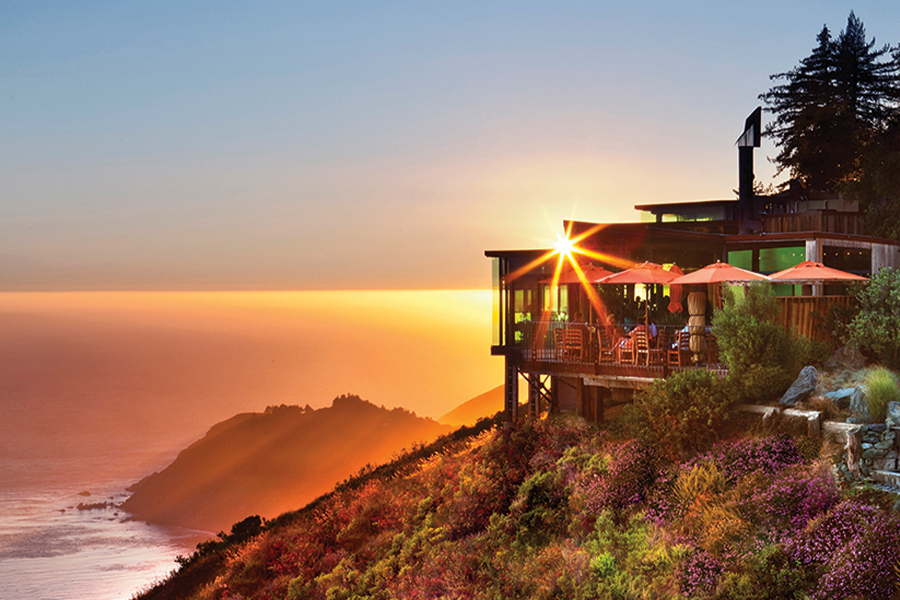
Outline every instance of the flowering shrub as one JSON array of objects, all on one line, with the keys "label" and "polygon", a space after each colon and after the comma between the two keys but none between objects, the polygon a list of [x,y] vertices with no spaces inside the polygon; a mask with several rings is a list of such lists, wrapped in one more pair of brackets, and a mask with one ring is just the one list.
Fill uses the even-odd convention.
[{"label": "flowering shrub", "polygon": [[818,566],[823,573],[814,596],[821,599],[832,598],[858,597],[870,599],[890,598],[895,591],[896,579],[893,566],[900,557],[900,518],[875,507],[852,500],[845,500],[837,505],[828,513],[817,519],[785,547],[788,553],[801,563]]},{"label": "flowering shrub", "polygon": [[611,447],[606,454],[610,459],[605,472],[585,479],[582,483],[579,492],[584,501],[586,511],[590,514],[597,514],[605,508],[622,510],[643,502],[659,471],[658,458],[651,447],[638,440],[630,440]]},{"label": "flowering shrub", "polygon": [[788,468],[780,473],[771,477],[758,476],[749,478],[743,487],[747,489],[745,498],[742,502],[742,510],[756,523],[767,526],[771,530],[779,529],[785,532],[801,530],[812,520],[831,509],[839,500],[839,492],[835,481],[830,471],[822,469],[810,472],[804,469]]},{"label": "flowering shrub", "polygon": [[195,577],[194,592],[144,596],[150,598],[245,598],[302,600],[463,598],[468,599],[524,598],[756,600],[760,599],[889,598],[895,593],[895,565],[900,564],[900,516],[889,510],[895,499],[869,489],[843,501],[829,471],[811,466],[787,436],[724,441],[686,463],[664,464],[651,447],[637,440],[614,440],[573,418],[553,419],[529,423],[507,432],[493,430],[429,450],[417,449],[417,458],[369,470],[304,509],[260,525],[248,520],[233,536],[242,540],[228,546],[229,535],[207,554],[181,568]]},{"label": "flowering shrub", "polygon": [[681,562],[677,574],[681,593],[689,597],[701,597],[709,594],[716,589],[717,583],[724,570],[722,563],[707,552],[700,550],[691,554]]},{"label": "flowering shrub", "polygon": [[781,434],[760,439],[745,438],[725,441],[715,445],[711,451],[692,460],[689,464],[707,461],[712,461],[719,467],[728,481],[738,480],[750,473],[759,472],[773,474],[781,471],[787,467],[802,462],[802,457],[793,441],[789,436]]}]

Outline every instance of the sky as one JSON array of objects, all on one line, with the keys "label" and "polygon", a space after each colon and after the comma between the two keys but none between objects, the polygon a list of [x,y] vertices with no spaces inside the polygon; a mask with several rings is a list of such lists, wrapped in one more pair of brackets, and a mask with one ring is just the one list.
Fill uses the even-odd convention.
[{"label": "sky", "polygon": [[[244,290],[469,289],[489,287],[491,271],[483,250],[548,247],[566,219],[602,222],[638,220],[634,204],[732,198],[737,184],[736,140],[773,74],[789,70],[811,51],[823,24],[839,32],[852,8],[878,43],[900,43],[900,2],[838,2],[529,2],[140,2],[0,2],[0,291],[91,290]],[[766,140],[756,155],[757,178],[772,183],[774,147]]]}]

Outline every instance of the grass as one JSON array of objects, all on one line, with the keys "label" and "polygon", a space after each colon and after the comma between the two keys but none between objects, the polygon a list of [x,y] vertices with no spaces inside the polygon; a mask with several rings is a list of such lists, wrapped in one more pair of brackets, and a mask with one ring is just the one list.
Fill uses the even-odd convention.
[{"label": "grass", "polygon": [[865,378],[866,396],[870,414],[876,423],[885,421],[888,404],[893,401],[900,401],[900,388],[896,375],[886,368],[879,366],[869,370]]}]

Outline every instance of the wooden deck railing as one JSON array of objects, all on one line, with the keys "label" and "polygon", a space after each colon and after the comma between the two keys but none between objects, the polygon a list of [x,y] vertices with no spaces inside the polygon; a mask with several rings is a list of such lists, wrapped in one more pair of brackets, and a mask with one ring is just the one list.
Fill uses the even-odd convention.
[{"label": "wooden deck railing", "polygon": [[707,332],[704,336],[703,350],[696,357],[686,348],[686,335],[679,339],[678,332],[682,329],[675,327],[658,327],[656,336],[627,336],[635,327],[616,326],[613,334],[600,326],[583,323],[554,322],[530,322],[521,324],[520,347],[525,368],[542,371],[586,375],[640,376],[656,378],[665,377],[671,372],[698,367],[724,372],[725,367],[720,361],[714,337]]}]

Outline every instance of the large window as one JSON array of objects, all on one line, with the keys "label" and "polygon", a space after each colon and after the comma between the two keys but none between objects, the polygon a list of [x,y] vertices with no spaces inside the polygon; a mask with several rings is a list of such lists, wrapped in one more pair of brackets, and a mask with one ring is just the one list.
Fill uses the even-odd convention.
[{"label": "large window", "polygon": [[783,270],[799,264],[805,260],[806,253],[805,246],[791,246],[793,247],[769,248],[764,248],[759,250],[759,271],[768,274]]},{"label": "large window", "polygon": [[737,251],[729,251],[727,255],[727,261],[729,265],[748,270],[753,270],[753,250],[739,250]]},{"label": "large window", "polygon": [[501,310],[502,303],[501,288],[501,259],[498,257],[492,257],[492,345],[499,346],[503,344],[503,316]]},{"label": "large window", "polygon": [[871,267],[871,250],[863,248],[849,248],[833,246],[823,246],[823,263],[827,266],[844,271],[867,275],[870,271]]}]

